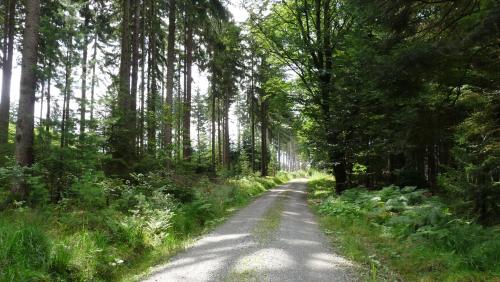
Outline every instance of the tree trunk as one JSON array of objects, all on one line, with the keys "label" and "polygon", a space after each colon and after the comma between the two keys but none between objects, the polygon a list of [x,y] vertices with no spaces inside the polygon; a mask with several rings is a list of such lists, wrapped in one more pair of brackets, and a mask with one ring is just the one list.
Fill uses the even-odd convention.
[{"label": "tree trunk", "polygon": [[64,91],[63,110],[63,114],[61,126],[61,132],[60,147],[63,148],[67,145],[67,135],[69,119],[69,111],[71,95],[71,85],[72,63],[72,36],[70,35],[67,48],[68,48],[66,58],[65,82]]},{"label": "tree trunk", "polygon": [[165,102],[165,83],[166,79],[165,70],[165,66],[162,66],[162,70],[158,73],[161,78],[161,87],[160,85],[161,91],[161,95],[159,100],[160,112],[161,112],[159,117],[160,123],[160,128],[161,126],[159,139],[158,141],[160,150],[162,151],[165,149],[164,145],[165,128],[164,124]]},{"label": "tree trunk", "polygon": [[172,159],[172,127],[173,115],[172,111],[173,107],[174,76],[175,72],[175,47],[176,25],[176,0],[169,0],[169,25],[168,30],[167,63],[167,78],[166,85],[167,91],[166,98],[165,129],[164,142],[167,153],[167,159]]},{"label": "tree trunk", "polygon": [[132,51],[132,55],[131,94],[131,100],[130,109],[132,118],[132,122],[134,130],[134,138],[136,138],[137,126],[137,108],[139,69],[140,54],[139,51],[141,36],[141,1],[137,0],[138,1],[134,1],[133,9],[134,13],[133,18],[133,28]]},{"label": "tree trunk", "polygon": [[90,112],[90,118],[91,126],[94,127],[94,111],[95,97],[96,75],[96,67],[97,61],[96,63],[97,57],[97,40],[98,36],[97,33],[97,29],[94,34],[94,43],[93,47],[92,64],[92,72],[91,87],[91,91]]},{"label": "tree trunk", "polygon": [[202,118],[202,104],[199,89],[196,94],[196,131],[197,157],[197,161],[198,165],[201,165],[201,153],[202,149],[201,144],[201,130],[203,129]]},{"label": "tree trunk", "polygon": [[89,41],[88,36],[88,32],[90,20],[90,11],[88,3],[84,9],[84,24],[83,31],[84,35],[83,44],[82,69],[82,82],[80,112],[80,140],[84,139],[86,123],[86,106],[87,100],[86,96],[87,88],[87,69],[88,49]]},{"label": "tree trunk", "polygon": [[[47,136],[50,136],[50,128],[51,120],[50,116],[51,112],[51,78],[52,74],[51,67],[52,69],[51,63],[49,63],[49,67],[50,71],[48,79],[47,92],[47,96],[46,98],[47,102],[47,106],[45,124],[45,131],[47,134]],[[47,144],[51,144],[50,143],[47,139]]]},{"label": "tree trunk", "polygon": [[427,160],[428,162],[428,180],[429,184],[433,191],[434,192],[438,192],[436,191],[437,185],[437,168],[436,151],[436,147],[434,144],[430,144],[427,148],[428,156]]},{"label": "tree trunk", "polygon": [[157,75],[157,57],[158,53],[157,50],[156,25],[157,20],[156,17],[156,12],[154,0],[150,0],[150,25],[149,36],[150,58],[149,64],[150,84],[150,91],[148,92],[147,107],[147,130],[148,140],[147,144],[149,154],[154,155],[156,154],[156,100],[158,96]]},{"label": "tree trunk", "polygon": [[[181,143],[182,129],[181,121],[182,117],[182,105],[183,101],[181,95],[181,81],[182,63],[182,59],[180,55],[177,72],[178,71],[177,79],[178,83],[177,93],[176,106],[176,154],[177,160],[180,160],[182,156],[182,147]],[[185,87],[185,82],[184,85]]]},{"label": "tree trunk", "polygon": [[251,75],[251,87],[249,100],[250,112],[250,120],[251,142],[251,164],[252,172],[255,172],[256,169],[255,164],[255,119],[254,98],[255,94],[254,67],[254,59],[252,54]]},{"label": "tree trunk", "polygon": [[141,77],[140,94],[141,98],[140,112],[139,136],[138,135],[139,144],[141,155],[144,151],[145,142],[144,141],[145,129],[144,125],[145,121],[145,103],[146,79],[146,61],[148,52],[146,46],[146,5],[147,4],[143,3],[142,8],[142,15],[144,15],[141,20],[141,36],[140,40],[141,44]]},{"label": "tree trunk", "polygon": [[221,116],[220,102],[220,98],[218,99],[217,108],[217,127],[218,151],[218,163],[221,164],[222,164],[222,143]]},{"label": "tree trunk", "polygon": [[[34,113],[36,85],[36,73],[38,49],[40,20],[40,0],[28,0],[26,3],[26,15],[25,28],[23,38],[22,66],[18,115],[16,130],[16,139],[15,154],[16,162],[22,167],[27,167],[32,165],[34,161]],[[28,185],[24,179],[16,179],[11,190],[14,198],[26,199],[28,192]]]},{"label": "tree trunk", "polygon": [[15,14],[16,0],[8,0],[5,4],[8,12],[5,16],[4,32],[3,61],[2,69],[3,73],[1,98],[0,109],[0,144],[5,144],[8,142],[10,105],[10,92],[12,72],[14,39],[15,27]]},{"label": "tree trunk", "polygon": [[229,126],[229,110],[230,104],[229,97],[229,93],[227,93],[227,95],[224,100],[224,162],[226,166],[227,169],[230,170],[230,147]]},{"label": "tree trunk", "polygon": [[135,154],[135,140],[133,118],[130,108],[131,101],[130,92],[131,49],[130,24],[130,0],[123,0],[122,5],[123,11],[121,29],[121,52],[119,74],[119,90],[116,109],[113,114],[117,119],[116,123],[113,129],[112,140],[112,150],[113,161],[110,173],[114,174],[127,175],[130,168],[131,162]]},{"label": "tree trunk", "polygon": [[336,152],[334,152],[333,157],[335,161],[333,167],[335,177],[336,185],[336,194],[340,194],[348,188],[347,183],[347,179],[346,166],[345,162],[343,158],[343,155]]},{"label": "tree trunk", "polygon": [[267,101],[263,100],[262,102],[261,100],[261,110],[260,108],[261,116],[261,176],[265,177],[266,176],[268,175],[268,158],[267,137],[267,131],[268,125],[267,112],[268,108]]},{"label": "tree trunk", "polygon": [[[236,119],[237,125],[237,152],[241,152],[241,123],[239,118]],[[240,108],[239,103],[239,98],[241,97],[238,97],[236,108],[238,112]]]},{"label": "tree trunk", "polygon": [[189,10],[186,13],[186,75],[187,79],[186,84],[186,91],[184,103],[183,130],[183,154],[184,160],[190,160],[192,152],[190,135],[191,117],[192,76],[193,50],[193,23],[191,14]]},{"label": "tree trunk", "polygon": [[277,143],[277,159],[278,167],[278,171],[281,170],[281,147],[280,134],[278,130]]},{"label": "tree trunk", "polygon": [[[41,89],[40,106],[39,123],[39,128],[41,132],[43,129],[43,113],[45,90],[45,79],[41,80]],[[44,64],[43,69],[45,69],[45,65]],[[40,135],[39,137],[41,137]]]},{"label": "tree trunk", "polygon": [[216,169],[216,125],[215,127],[216,119],[216,92],[215,75],[213,70],[212,75],[212,80],[211,84],[212,90],[212,99],[211,125],[211,141],[212,139],[211,145],[212,149],[211,156],[212,171],[215,175]]}]

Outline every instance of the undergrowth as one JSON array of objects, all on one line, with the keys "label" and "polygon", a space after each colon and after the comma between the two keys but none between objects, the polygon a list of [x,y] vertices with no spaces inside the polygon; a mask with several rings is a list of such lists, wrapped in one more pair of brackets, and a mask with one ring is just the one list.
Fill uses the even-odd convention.
[{"label": "undergrowth", "polygon": [[414,187],[403,187],[389,186],[377,191],[369,191],[363,188],[350,189],[339,196],[334,195],[334,179],[325,175],[317,175],[309,180],[309,200],[319,215],[322,225],[342,253],[348,257],[367,266],[371,272],[369,280],[437,281],[500,281],[500,227],[484,227],[478,224],[472,219],[461,218],[453,213],[449,207],[438,197],[432,196],[425,190],[419,190]]},{"label": "undergrowth", "polygon": [[111,281],[137,279],[133,277],[144,272],[151,266],[165,260],[193,239],[222,221],[235,210],[249,202],[252,198],[277,185],[287,182],[294,175],[279,173],[274,177],[261,178],[252,176],[236,179],[214,180],[196,175],[180,180],[176,177],[155,173],[134,175],[133,179],[128,181],[107,178],[102,175],[89,173],[77,181],[70,189],[71,193],[57,204],[48,204],[41,207],[28,207],[22,202],[17,203],[17,207],[0,213],[0,281]]}]

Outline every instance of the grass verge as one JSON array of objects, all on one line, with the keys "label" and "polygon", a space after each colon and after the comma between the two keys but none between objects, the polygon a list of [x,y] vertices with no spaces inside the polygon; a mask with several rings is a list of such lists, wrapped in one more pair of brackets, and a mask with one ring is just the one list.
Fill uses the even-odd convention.
[{"label": "grass verge", "polygon": [[400,188],[393,186],[377,191],[370,191],[360,188],[351,189],[340,196],[334,195],[334,180],[326,175],[317,175],[309,180],[309,201],[318,216],[321,225],[338,251],[346,257],[363,265],[369,270],[365,278],[370,281],[500,281],[500,227],[483,227],[470,220],[456,217],[438,197],[431,197],[423,190],[417,190],[413,187]]},{"label": "grass verge", "polygon": [[274,177],[263,178],[255,177],[246,177],[237,179],[215,180],[197,176],[181,180],[158,174],[137,175],[134,181],[124,182],[96,176],[85,176],[71,187],[72,196],[64,199],[58,204],[35,208],[24,207],[23,203],[18,203],[18,207],[0,213],[0,281],[135,281],[151,266],[161,263],[183,248],[199,236],[222,222],[236,210],[250,202],[253,198],[278,185],[287,182],[291,176],[281,173]]}]

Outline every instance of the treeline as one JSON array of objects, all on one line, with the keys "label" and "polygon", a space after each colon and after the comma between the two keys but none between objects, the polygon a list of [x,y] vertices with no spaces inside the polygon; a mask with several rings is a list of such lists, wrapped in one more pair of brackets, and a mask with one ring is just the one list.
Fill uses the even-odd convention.
[{"label": "treeline", "polygon": [[[227,175],[258,173],[264,176],[283,168],[294,170],[310,162],[313,166],[330,170],[335,175],[338,194],[353,186],[379,187],[388,184],[429,187],[434,194],[445,194],[485,222],[491,221],[498,212],[499,187],[499,34],[500,10],[498,1],[488,0],[434,1],[368,1],[312,0],[248,3],[250,18],[246,24],[236,24],[223,2],[203,0],[83,1],[2,1],[2,103],[0,107],[0,136],[2,157],[4,186],[10,186],[9,199],[28,199],[34,179],[17,175],[31,175],[48,189],[54,203],[64,198],[68,188],[85,170],[105,171],[107,176],[125,178],[134,172],[190,170]],[[10,83],[16,50],[22,50],[22,81],[18,107],[10,107]],[[196,87],[199,72],[208,75],[208,88],[199,91]]]},{"label": "treeline", "polygon": [[[104,171],[108,177],[130,178],[130,174],[161,170],[167,173],[176,173],[184,170],[227,175],[260,173],[263,177],[282,169],[294,170],[302,165],[297,157],[298,147],[294,130],[298,121],[292,110],[292,101],[286,91],[285,72],[269,63],[269,57],[262,51],[249,33],[236,24],[223,1],[159,0],[82,1],[27,1],[7,0],[1,2],[2,68],[2,97],[0,111],[0,138],[3,194],[7,204],[16,199],[36,203],[36,189],[42,187],[49,192],[51,202],[58,202],[69,195],[68,188],[88,171]],[[11,106],[12,94],[10,90],[13,65],[17,53],[22,60],[21,87],[18,106]],[[208,76],[209,84],[206,94],[195,88],[201,78],[193,72]],[[231,120],[236,121],[236,128],[230,129]]]},{"label": "treeline", "polygon": [[441,193],[459,202],[483,222],[493,222],[499,212],[500,186],[500,84],[500,64],[498,39],[500,34],[500,6],[498,1],[485,0],[437,1],[374,1],[303,0],[299,1],[283,1],[255,7],[251,20],[254,33],[264,48],[296,74],[300,89],[296,99],[302,102],[303,124],[299,135],[304,142],[303,153],[317,165],[335,173],[337,193],[358,185],[377,187],[392,183],[402,186],[430,187],[432,193]]}]

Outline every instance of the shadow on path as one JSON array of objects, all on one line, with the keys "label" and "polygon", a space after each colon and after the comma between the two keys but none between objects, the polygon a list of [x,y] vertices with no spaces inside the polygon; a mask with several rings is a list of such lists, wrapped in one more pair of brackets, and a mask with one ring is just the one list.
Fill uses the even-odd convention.
[{"label": "shadow on path", "polygon": [[[146,281],[269,281],[356,281],[355,268],[353,264],[334,253],[329,247],[328,240],[319,229],[314,217],[307,205],[305,180],[296,180],[270,191],[239,212],[231,219],[208,235],[199,240],[191,247],[184,252],[172,258],[168,264],[156,268]],[[281,214],[280,225],[274,232],[272,239],[263,243],[254,232],[256,227],[264,218],[267,211],[277,204],[277,200],[286,196]]]}]

